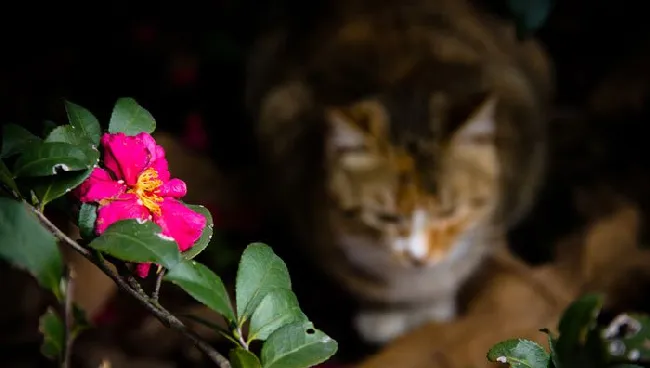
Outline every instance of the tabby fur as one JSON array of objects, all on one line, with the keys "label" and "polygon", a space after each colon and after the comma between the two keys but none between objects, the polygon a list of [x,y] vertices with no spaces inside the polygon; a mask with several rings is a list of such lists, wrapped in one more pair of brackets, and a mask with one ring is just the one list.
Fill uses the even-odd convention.
[{"label": "tabby fur", "polygon": [[286,217],[304,252],[345,287],[364,305],[355,321],[356,328],[367,342],[384,343],[427,321],[451,320],[457,314],[456,291],[500,242],[506,229],[524,216],[534,200],[544,172],[546,148],[545,110],[553,90],[551,66],[541,48],[533,41],[518,42],[513,28],[459,0],[337,0],[278,28],[259,40],[250,58],[247,103],[257,125],[257,136],[268,174],[264,183],[275,206],[274,215]]}]

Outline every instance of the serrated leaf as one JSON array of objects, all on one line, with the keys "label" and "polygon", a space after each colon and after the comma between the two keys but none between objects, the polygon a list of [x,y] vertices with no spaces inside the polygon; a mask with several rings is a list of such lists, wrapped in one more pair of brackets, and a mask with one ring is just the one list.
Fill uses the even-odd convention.
[{"label": "serrated leaf", "polygon": [[65,106],[69,122],[71,126],[80,131],[96,146],[99,144],[101,136],[101,127],[98,120],[91,112],[84,108],[69,101],[65,101]]},{"label": "serrated leaf", "polygon": [[335,354],[338,348],[338,343],[321,331],[314,328],[311,322],[304,323],[295,323],[287,325],[279,329],[272,333],[263,345],[261,355],[261,360],[263,368],[302,368],[311,367],[325,361]]},{"label": "serrated leaf", "polygon": [[294,293],[288,289],[273,289],[262,300],[250,319],[249,334],[248,341],[249,343],[255,340],[265,341],[272,332],[288,324],[299,322],[307,322],[308,318],[301,310],[297,299]]},{"label": "serrated leaf", "polygon": [[177,244],[173,239],[162,234],[162,229],[156,224],[150,221],[144,221],[132,219],[119,221],[109,226],[100,237],[94,239],[88,246],[92,248],[111,255],[119,259],[130,262],[145,263],[155,263],[170,269],[177,265],[181,260],[180,254]]},{"label": "serrated leaf", "polygon": [[76,146],[79,145],[88,145],[92,144],[82,131],[78,131],[70,125],[68,124],[55,127],[46,137],[44,141],[47,142],[59,142],[68,143]]},{"label": "serrated leaf", "polygon": [[156,122],[152,115],[132,98],[120,98],[116,103],[111,116],[108,129],[109,133],[115,133],[122,132],[128,135],[136,135],[142,132],[152,133],[156,127]]},{"label": "serrated leaf", "polygon": [[41,207],[68,193],[78,186],[90,176],[93,170],[92,168],[87,170],[68,172],[62,172],[55,175],[44,177],[39,177],[29,178],[21,183],[31,189],[38,199]]},{"label": "serrated leaf", "polygon": [[95,228],[97,216],[97,212],[98,206],[92,203],[82,203],[80,209],[78,217],[78,225],[81,237],[85,239],[91,239],[95,237]]},{"label": "serrated leaf", "polygon": [[63,274],[63,261],[54,236],[42,226],[34,214],[29,210],[24,202],[8,198],[0,197],[0,247],[0,257],[6,260],[11,264],[25,270],[34,276],[42,287],[52,291],[56,296],[60,298],[59,284]]},{"label": "serrated leaf", "polygon": [[511,367],[547,368],[548,366],[550,357],[543,347],[533,341],[521,339],[511,339],[499,343],[493,346],[489,351],[487,355],[488,360],[492,362],[497,362],[507,364]]},{"label": "serrated leaf", "polygon": [[17,177],[27,177],[55,175],[60,171],[75,171],[88,169],[92,166],[83,150],[73,145],[60,142],[50,142],[48,143],[43,143],[32,149],[26,150],[17,160],[14,166],[14,175]]},{"label": "serrated leaf", "polygon": [[45,140],[45,142],[59,142],[71,144],[82,150],[86,156],[88,165],[96,165],[99,161],[100,154],[95,144],[87,137],[83,131],[70,125],[62,125],[64,126],[59,126],[52,130]]},{"label": "serrated leaf", "polygon": [[215,274],[204,265],[191,260],[184,260],[169,270],[163,279],[177,285],[198,301],[224,316],[231,322],[235,320],[234,312],[226,289],[220,277]]},{"label": "serrated leaf", "polygon": [[602,307],[603,299],[601,295],[594,294],[586,295],[574,302],[566,309],[561,317],[558,325],[559,337],[556,346],[557,353],[561,362],[574,352],[577,348],[585,343],[589,330],[596,327],[596,320]]},{"label": "serrated leaf", "polygon": [[203,206],[197,205],[183,204],[187,207],[196,212],[200,213],[204,215],[206,219],[206,225],[203,231],[201,236],[195,243],[191,248],[184,252],[181,253],[185,259],[193,259],[204,250],[208,246],[213,235],[213,219],[209,210]]},{"label": "serrated leaf", "polygon": [[261,363],[258,358],[254,354],[249,351],[245,350],[241,348],[235,348],[230,350],[229,355],[229,359],[231,363],[233,368],[262,368]]},{"label": "serrated leaf", "polygon": [[6,186],[7,188],[13,192],[14,196],[18,197],[20,196],[20,192],[13,178],[13,175],[3,161],[0,158],[0,182]]},{"label": "serrated leaf", "polygon": [[289,274],[285,263],[273,251],[268,245],[260,243],[254,243],[247,246],[242,255],[237,273],[236,282],[236,299],[238,322],[241,324],[253,313],[261,301],[269,291],[276,289],[291,289],[291,283]]},{"label": "serrated leaf", "polygon": [[41,136],[46,137],[59,125],[50,120],[45,120],[43,123],[43,128]]},{"label": "serrated leaf", "polygon": [[65,328],[63,322],[59,316],[55,313],[50,306],[45,313],[39,318],[39,330],[43,336],[43,342],[41,346],[41,353],[45,356],[51,359],[55,359],[62,354],[65,342]]},{"label": "serrated leaf", "polygon": [[18,153],[30,146],[40,143],[41,139],[24,128],[16,124],[7,124],[3,126],[2,141],[2,147],[0,153],[0,157],[3,158],[9,157]]}]

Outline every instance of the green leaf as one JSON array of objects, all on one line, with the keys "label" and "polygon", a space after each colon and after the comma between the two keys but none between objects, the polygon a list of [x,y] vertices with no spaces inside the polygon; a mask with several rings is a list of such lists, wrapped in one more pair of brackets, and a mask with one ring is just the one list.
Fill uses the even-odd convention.
[{"label": "green leaf", "polygon": [[231,363],[233,368],[262,368],[261,364],[258,358],[252,353],[244,349],[238,347],[230,350],[229,355],[229,359]]},{"label": "green leaf", "polygon": [[9,157],[22,151],[29,146],[40,143],[41,139],[24,128],[15,124],[7,124],[3,126],[2,141],[2,148],[0,152],[0,157],[3,158]]},{"label": "green leaf", "polygon": [[51,359],[55,359],[62,354],[65,342],[65,328],[63,322],[59,316],[53,311],[52,307],[49,307],[39,320],[39,330],[44,338],[41,348],[41,353],[45,356]]},{"label": "green leaf", "polygon": [[516,0],[508,0],[509,8],[515,19],[515,23],[517,30],[518,37],[523,38],[542,27],[550,13],[554,4],[554,0],[530,0],[526,1]]},{"label": "green leaf", "polygon": [[109,226],[100,237],[94,239],[88,246],[92,248],[111,255],[119,259],[130,262],[145,263],[154,263],[159,264],[170,270],[182,260],[177,245],[173,238],[163,235],[161,227],[150,221],[145,221],[133,219],[129,219],[119,221]]},{"label": "green leaf", "polygon": [[96,236],[95,231],[95,225],[97,217],[97,211],[98,207],[96,204],[88,203],[82,203],[80,209],[78,219],[78,226],[80,231],[80,235],[85,239],[91,239]]},{"label": "green leaf", "polygon": [[254,340],[266,340],[271,333],[280,328],[288,324],[299,322],[307,322],[308,318],[301,310],[297,299],[294,293],[288,289],[274,289],[265,296],[251,317],[249,331],[248,343]]},{"label": "green leaf", "polygon": [[240,325],[256,310],[259,304],[269,291],[279,288],[282,289],[291,289],[291,283],[288,271],[286,265],[273,251],[268,245],[260,243],[253,243],[248,246],[243,253],[240,261],[236,279],[236,297],[237,313]]},{"label": "green leaf", "polygon": [[155,120],[149,112],[138,104],[133,98],[120,98],[116,103],[109,122],[108,132],[113,133],[123,132],[127,135],[136,135],[142,132],[152,133],[156,129],[156,124]]},{"label": "green leaf", "polygon": [[39,200],[41,208],[52,201],[68,193],[78,186],[90,176],[93,170],[92,168],[83,171],[63,172],[53,176],[29,178],[26,185],[32,190]]},{"label": "green leaf", "polygon": [[71,126],[80,131],[96,146],[99,145],[101,134],[101,127],[99,122],[95,116],[91,112],[84,108],[69,101],[65,101],[66,112]]},{"label": "green leaf", "polygon": [[624,358],[634,361],[646,361],[650,360],[650,317],[646,315],[634,314],[622,314],[615,317],[612,321],[603,331],[602,335],[606,343],[609,347],[609,354],[619,359]]},{"label": "green leaf", "polygon": [[59,142],[68,143],[77,146],[84,145],[88,145],[92,144],[82,131],[76,130],[73,126],[68,124],[55,127],[46,137],[44,141],[47,142]]},{"label": "green leaf", "polygon": [[20,192],[13,178],[13,175],[2,160],[0,160],[0,182],[5,185],[8,189],[12,191],[14,196],[18,197],[20,196]]},{"label": "green leaf", "polygon": [[287,325],[279,329],[272,333],[262,347],[261,358],[262,364],[264,368],[302,368],[311,367],[325,361],[335,354],[338,348],[338,343],[321,331],[314,328],[311,322],[305,323],[296,323]]},{"label": "green leaf", "polygon": [[559,363],[555,347],[557,343],[557,338],[555,338],[549,329],[541,329],[540,331],[546,334],[547,334],[550,353],[550,356],[553,364],[553,368],[560,368],[561,366]]},{"label": "green leaf", "polygon": [[53,292],[59,298],[60,292],[59,284],[63,274],[63,261],[54,236],[41,225],[39,221],[24,202],[0,196],[0,257],[6,260],[11,264],[27,271],[35,277],[41,286]]},{"label": "green leaf", "polygon": [[193,205],[185,204],[185,206],[196,212],[203,214],[206,218],[206,227],[204,228],[201,236],[191,248],[184,252],[182,254],[185,259],[193,259],[204,250],[208,246],[213,235],[213,220],[211,214],[208,209],[203,206],[197,205]]},{"label": "green leaf", "polygon": [[499,343],[493,346],[489,351],[487,355],[488,360],[492,362],[497,362],[507,364],[512,367],[548,368],[550,356],[540,345],[533,341],[521,339],[511,339]]},{"label": "green leaf", "polygon": [[84,151],[80,148],[70,144],[61,142],[51,142],[41,144],[33,149],[26,150],[17,160],[14,167],[14,173],[16,177],[27,177],[55,175],[60,171],[75,171],[89,169],[94,165],[90,162]]},{"label": "green leaf", "polygon": [[195,299],[224,316],[228,321],[233,322],[235,319],[234,312],[226,289],[221,279],[209,269],[205,266],[192,260],[184,260],[169,270],[163,279],[178,285]]},{"label": "green leaf", "polygon": [[86,313],[83,309],[76,304],[73,304],[73,315],[74,321],[73,332],[75,337],[81,332],[90,328],[93,326],[92,322],[88,320]]},{"label": "green leaf", "polygon": [[52,130],[45,140],[45,142],[59,142],[71,144],[82,150],[86,156],[88,165],[96,165],[99,161],[100,154],[96,146],[85,134],[82,130],[76,128],[71,125],[62,125],[64,126],[59,126]]},{"label": "green leaf", "polygon": [[42,137],[46,137],[59,125],[54,122],[50,120],[45,120],[43,123]]},{"label": "green leaf", "polygon": [[560,334],[556,346],[557,352],[561,362],[567,358],[586,342],[587,335],[589,330],[594,328],[596,324],[596,320],[603,304],[603,296],[596,294],[592,294],[584,296],[571,304],[564,312],[559,321],[558,330]]}]

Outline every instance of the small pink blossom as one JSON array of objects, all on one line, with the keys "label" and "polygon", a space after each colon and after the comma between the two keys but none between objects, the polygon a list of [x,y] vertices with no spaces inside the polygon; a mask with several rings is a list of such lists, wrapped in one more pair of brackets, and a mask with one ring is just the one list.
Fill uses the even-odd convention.
[{"label": "small pink blossom", "polygon": [[[153,137],[147,133],[141,133],[135,136],[128,136],[123,133],[105,133],[101,140],[104,151],[104,168],[95,168],[90,177],[77,188],[74,193],[82,202],[94,202],[99,204],[95,229],[99,236],[113,223],[126,219],[134,219],[151,220],[162,228],[162,234],[175,239],[181,252],[192,247],[201,235],[206,225],[206,217],[190,209],[177,200],[187,194],[186,184],[178,179],[170,179],[170,175],[164,149],[156,143]],[[150,264],[140,264],[137,268],[138,275],[144,277],[149,273]]]}]

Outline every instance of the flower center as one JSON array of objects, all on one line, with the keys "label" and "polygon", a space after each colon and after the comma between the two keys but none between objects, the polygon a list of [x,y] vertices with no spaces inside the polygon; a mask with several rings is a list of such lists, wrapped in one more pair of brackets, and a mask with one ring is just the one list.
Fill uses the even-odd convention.
[{"label": "flower center", "polygon": [[156,194],[157,189],[164,183],[158,178],[158,174],[156,170],[152,168],[148,168],[140,174],[135,185],[126,192],[129,193],[134,193],[148,210],[157,215],[160,215],[160,207],[158,203],[163,201],[163,198]]}]

